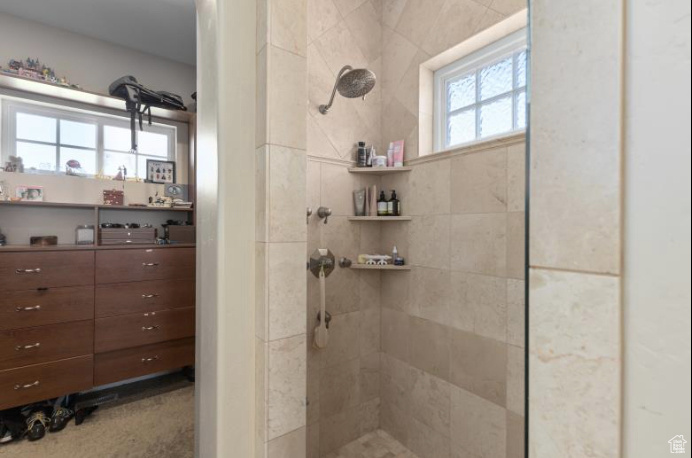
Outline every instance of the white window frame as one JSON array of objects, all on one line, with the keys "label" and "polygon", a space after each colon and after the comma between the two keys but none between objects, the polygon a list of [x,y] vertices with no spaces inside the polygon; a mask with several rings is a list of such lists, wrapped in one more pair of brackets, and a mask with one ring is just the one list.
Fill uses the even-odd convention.
[{"label": "white window frame", "polygon": [[[486,141],[495,138],[511,135],[525,130],[525,128],[516,128],[517,119],[515,107],[518,94],[526,91],[526,86],[515,87],[517,77],[516,64],[513,60],[513,80],[512,89],[487,99],[480,102],[480,85],[478,79],[478,72],[481,68],[502,60],[526,48],[527,44],[527,28],[522,28],[434,72],[434,151],[442,151],[457,148],[464,145]],[[480,137],[480,107],[494,100],[506,97],[510,93],[513,97],[512,130],[494,136]],[[449,114],[475,107],[476,127],[475,138],[468,142],[450,145],[447,138],[447,124]],[[449,112],[446,87],[449,81],[476,72],[476,96],[474,102],[453,112]]]},{"label": "white window frame", "polygon": [[[2,99],[2,131],[3,147],[2,162],[4,163],[9,160],[9,156],[16,156],[16,141],[56,146],[56,167],[55,171],[37,170],[38,174],[65,174],[60,169],[59,156],[60,144],[60,132],[59,123],[57,123],[56,143],[34,141],[16,138],[16,119],[17,113],[22,113],[96,125],[96,148],[90,148],[64,144],[65,147],[87,150],[96,150],[96,172],[99,173],[103,169],[105,153],[104,140],[104,127],[109,126],[130,129],[129,119],[100,113],[73,110],[40,104],[28,103],[10,99]],[[167,161],[176,161],[177,135],[177,126],[155,123],[149,124],[145,121],[143,131],[165,135],[168,141]],[[162,160],[162,156],[152,156],[139,152],[135,155],[148,158]],[[118,153],[130,153],[126,151],[107,149]],[[136,176],[135,170],[128,176]],[[138,164],[137,157],[134,164]],[[139,179],[144,179],[144,175]]]}]

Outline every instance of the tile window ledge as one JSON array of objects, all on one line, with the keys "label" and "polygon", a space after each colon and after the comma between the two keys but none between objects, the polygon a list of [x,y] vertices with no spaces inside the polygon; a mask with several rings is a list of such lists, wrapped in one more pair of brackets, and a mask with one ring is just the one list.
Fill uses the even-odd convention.
[{"label": "tile window ledge", "polygon": [[469,154],[499,147],[513,145],[519,143],[524,142],[526,137],[526,130],[512,132],[508,134],[504,134],[459,145],[443,150],[434,152],[405,161],[405,165],[414,165],[446,159],[451,157]]}]

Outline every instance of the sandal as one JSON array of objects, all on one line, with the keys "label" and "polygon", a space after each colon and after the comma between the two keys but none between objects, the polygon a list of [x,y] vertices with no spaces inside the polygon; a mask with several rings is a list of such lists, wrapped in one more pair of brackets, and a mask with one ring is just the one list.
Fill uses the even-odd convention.
[{"label": "sandal", "polygon": [[26,434],[29,441],[35,441],[40,439],[45,436],[46,428],[50,423],[50,419],[46,416],[44,412],[39,410],[32,413],[28,418],[26,422],[27,424],[27,430]]},{"label": "sandal", "polygon": [[69,422],[74,416],[74,411],[68,408],[64,407],[57,407],[53,412],[50,423],[49,431],[52,433],[62,431]]}]

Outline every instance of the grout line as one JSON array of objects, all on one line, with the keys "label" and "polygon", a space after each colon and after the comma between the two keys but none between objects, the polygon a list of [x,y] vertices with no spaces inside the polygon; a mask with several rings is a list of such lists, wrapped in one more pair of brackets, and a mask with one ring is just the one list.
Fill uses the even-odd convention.
[{"label": "grout line", "polygon": [[562,268],[545,266],[535,265],[529,265],[529,270],[540,270],[558,272],[571,273],[588,275],[603,276],[607,277],[620,278],[621,274],[608,273],[588,271],[584,270],[576,269]]}]

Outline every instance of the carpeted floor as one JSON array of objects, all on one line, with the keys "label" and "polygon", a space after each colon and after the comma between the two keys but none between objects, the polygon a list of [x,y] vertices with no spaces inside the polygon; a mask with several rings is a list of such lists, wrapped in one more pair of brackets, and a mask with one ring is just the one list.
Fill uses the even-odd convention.
[{"label": "carpeted floor", "polygon": [[124,403],[103,406],[79,426],[75,425],[73,420],[62,432],[53,434],[47,433],[43,439],[30,443],[27,439],[0,446],[0,457],[25,458],[132,458],[146,457],[186,458],[194,456],[194,386],[189,384],[187,386],[161,394]]}]

